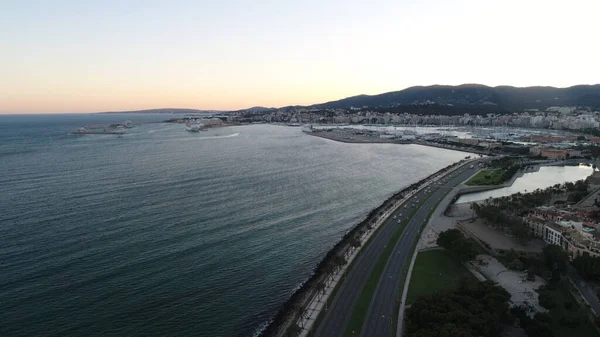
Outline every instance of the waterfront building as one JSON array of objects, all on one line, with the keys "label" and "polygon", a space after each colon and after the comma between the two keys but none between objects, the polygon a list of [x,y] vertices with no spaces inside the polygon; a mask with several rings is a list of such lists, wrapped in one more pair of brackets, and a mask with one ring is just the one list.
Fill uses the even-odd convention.
[{"label": "waterfront building", "polygon": [[537,216],[528,216],[524,218],[524,222],[529,226],[531,236],[537,238],[541,238],[544,236],[544,232],[546,225],[547,221],[542,218]]},{"label": "waterfront building", "polygon": [[531,155],[541,156],[550,159],[555,159],[562,160],[567,159],[573,157],[577,157],[581,156],[581,151],[572,149],[561,149],[542,147],[533,147],[529,149]]},{"label": "waterfront building", "polygon": [[548,244],[552,244],[560,246],[569,254],[570,258],[574,258],[579,255],[586,254],[593,256],[600,256],[600,233],[597,229],[598,225],[589,219],[586,212],[576,211],[559,210],[552,207],[537,207],[522,219],[530,230],[532,237],[541,239]]}]

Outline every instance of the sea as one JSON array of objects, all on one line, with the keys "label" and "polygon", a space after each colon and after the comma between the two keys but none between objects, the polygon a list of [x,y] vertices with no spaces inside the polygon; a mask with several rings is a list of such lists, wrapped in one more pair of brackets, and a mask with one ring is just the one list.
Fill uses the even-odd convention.
[{"label": "sea", "polygon": [[[53,115],[0,115],[0,336],[170,336],[251,337],[260,332],[290,295],[305,281],[328,250],[373,209],[397,191],[466,156],[466,153],[414,145],[374,144],[345,144],[307,135],[300,128],[262,124],[217,128],[204,132],[187,132],[182,124],[160,123],[173,115],[117,114],[61,114]],[[84,125],[118,123],[130,120],[136,125],[120,137],[113,135],[75,135],[70,132]]]}]

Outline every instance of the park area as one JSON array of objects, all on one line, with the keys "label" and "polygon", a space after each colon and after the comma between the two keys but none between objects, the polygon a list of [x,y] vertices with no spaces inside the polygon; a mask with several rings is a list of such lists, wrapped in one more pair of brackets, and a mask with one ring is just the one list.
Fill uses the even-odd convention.
[{"label": "park area", "polygon": [[460,262],[455,256],[446,250],[442,249],[435,249],[421,252],[418,253],[413,269],[410,281],[407,295],[406,304],[411,305],[419,296],[454,290],[458,287],[460,278],[464,277],[476,279]]},{"label": "park area", "polygon": [[497,169],[489,170],[485,169],[487,170],[482,170],[468,181],[465,185],[496,185],[504,183],[507,179],[505,174],[506,170],[502,169]]}]

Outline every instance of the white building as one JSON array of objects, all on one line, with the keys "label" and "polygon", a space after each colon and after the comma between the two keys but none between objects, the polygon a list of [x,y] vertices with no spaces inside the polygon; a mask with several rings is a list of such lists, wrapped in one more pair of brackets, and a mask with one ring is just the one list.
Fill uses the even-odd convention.
[{"label": "white building", "polygon": [[546,226],[544,230],[544,236],[543,238],[546,243],[555,245],[562,246],[562,233],[554,229],[549,226]]}]

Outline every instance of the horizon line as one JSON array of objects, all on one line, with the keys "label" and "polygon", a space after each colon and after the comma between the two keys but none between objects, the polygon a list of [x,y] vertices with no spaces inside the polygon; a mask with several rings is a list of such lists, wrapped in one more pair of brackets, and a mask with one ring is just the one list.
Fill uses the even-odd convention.
[{"label": "horizon line", "polygon": [[308,107],[314,105],[325,104],[353,97],[368,96],[375,96],[402,91],[414,88],[441,87],[453,87],[476,86],[492,88],[507,87],[522,89],[531,88],[546,88],[565,89],[583,86],[596,86],[600,85],[600,82],[596,83],[590,84],[577,84],[564,87],[545,85],[522,86],[522,87],[510,85],[498,85],[494,86],[476,83],[465,83],[457,85],[442,84],[422,85],[417,85],[406,87],[402,89],[372,94],[359,94],[348,96],[319,103],[314,103],[305,105],[299,104],[292,104],[276,107],[270,107],[258,105],[245,108],[233,109],[214,109],[192,108],[176,108],[172,107],[168,108],[152,108],[129,110],[86,111],[88,112],[74,111],[50,112],[20,112],[22,113],[0,111],[0,115],[39,115],[62,114],[91,114],[114,113],[132,113],[139,112],[141,113],[153,110],[195,110],[198,112],[214,112],[225,113],[256,108],[273,109],[280,109],[288,107]]}]

